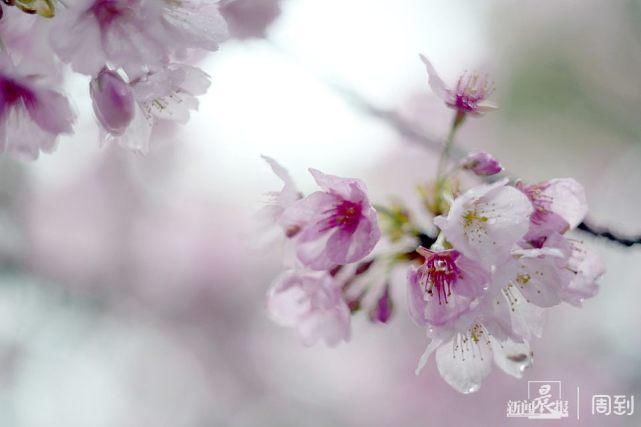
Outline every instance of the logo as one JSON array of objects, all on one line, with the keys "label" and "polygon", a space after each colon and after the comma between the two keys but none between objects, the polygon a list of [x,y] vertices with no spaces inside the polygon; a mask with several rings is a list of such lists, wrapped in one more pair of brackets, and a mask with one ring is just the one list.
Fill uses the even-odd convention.
[{"label": "logo", "polygon": [[561,385],[561,381],[528,381],[528,395],[527,400],[511,400],[507,402],[507,417],[519,417],[531,419],[559,419],[568,417],[568,400],[562,400]]},{"label": "logo", "polygon": [[600,394],[592,396],[592,415],[602,415],[606,416],[613,415],[634,415],[634,395],[612,395]]}]

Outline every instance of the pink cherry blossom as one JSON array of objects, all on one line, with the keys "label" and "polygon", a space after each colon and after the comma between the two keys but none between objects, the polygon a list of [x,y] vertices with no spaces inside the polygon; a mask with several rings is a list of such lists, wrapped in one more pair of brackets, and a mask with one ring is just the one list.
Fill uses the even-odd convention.
[{"label": "pink cherry blossom", "polygon": [[68,7],[62,9],[56,18],[53,33],[57,35],[51,39],[54,50],[64,62],[70,62],[74,71],[94,76],[107,64],[134,74],[142,73],[147,66],[157,68],[167,61],[171,52],[164,43],[161,22],[164,1],[132,0],[76,0],[68,2]]},{"label": "pink cherry blossom", "polygon": [[[181,64],[170,64],[157,73],[150,73],[130,83],[131,92],[136,100],[133,112],[133,117],[129,120],[129,115],[122,112],[114,111],[115,106],[111,102],[129,102],[124,100],[103,101],[99,109],[98,117],[110,117],[120,114],[124,114],[115,133],[104,125],[103,142],[114,142],[135,152],[146,153],[150,150],[150,138],[153,127],[160,120],[185,123],[189,120],[191,110],[197,110],[199,105],[197,96],[204,94],[207,90],[210,84],[209,76],[198,68]],[[116,83],[113,75],[110,80],[113,86],[118,84],[119,93],[126,98],[130,95],[120,83]],[[129,121],[128,127],[122,126]],[[98,104],[94,101],[94,107]]]},{"label": "pink cherry blossom", "polygon": [[456,250],[433,251],[419,246],[418,252],[425,258],[424,264],[418,268],[411,268],[408,273],[408,305],[412,319],[420,325],[442,326],[455,320],[468,310],[474,299],[480,297],[489,284],[489,274],[477,263],[467,258]]},{"label": "pink cherry blossom", "polygon": [[553,233],[545,241],[541,248],[534,247],[514,250],[511,258],[498,268],[494,281],[504,292],[512,304],[520,298],[524,298],[526,302],[545,308],[557,305],[564,301],[577,306],[586,298],[594,296],[598,290],[597,281],[604,272],[604,268],[600,258],[586,248],[579,242],[568,239],[558,233]]},{"label": "pink cherry blossom", "polygon": [[509,295],[515,300],[523,296],[527,302],[542,307],[550,307],[560,304],[562,300],[560,296],[561,289],[567,286],[571,279],[572,273],[566,269],[567,259],[564,253],[559,248],[545,247],[543,248],[523,249],[515,250],[511,258],[506,263],[499,267],[499,272],[496,279]]},{"label": "pink cherry blossom", "polygon": [[483,185],[471,189],[455,199],[447,216],[440,216],[434,219],[434,223],[439,227],[447,240],[459,251],[469,258],[480,262],[485,267],[501,264],[508,257],[514,245],[522,239],[529,227],[529,219],[533,209],[531,203],[523,193],[512,187],[506,186],[507,178],[493,184]]},{"label": "pink cherry blossom", "polygon": [[461,163],[461,167],[471,171],[480,176],[489,176],[497,174],[503,171],[503,168],[499,162],[491,155],[485,152],[477,152],[475,153],[470,153]]},{"label": "pink cherry blossom", "polygon": [[281,218],[281,225],[287,230],[297,226],[300,231],[293,237],[298,259],[307,267],[316,270],[327,270],[338,265],[356,262],[362,259],[370,253],[380,238],[380,232],[377,222],[376,212],[369,202],[364,183],[358,179],[344,178],[326,174],[311,168],[310,172],[321,189],[296,202],[286,209]]},{"label": "pink cherry blossom", "polygon": [[478,116],[498,108],[486,101],[493,91],[492,83],[488,80],[487,76],[482,76],[478,74],[465,74],[459,78],[458,82],[454,88],[449,88],[440,77],[431,63],[424,54],[419,56],[426,68],[428,75],[428,81],[431,88],[435,94],[445,102],[447,106],[454,109],[463,114],[469,114]]},{"label": "pink cherry blossom", "polygon": [[62,94],[47,88],[38,82],[37,77],[30,74],[26,75],[12,65],[9,58],[5,54],[0,54],[0,152],[11,152],[32,159],[36,159],[40,151],[51,152],[55,149],[56,141],[59,135],[72,133],[72,126],[75,118],[68,101]]},{"label": "pink cherry blossom", "polygon": [[540,246],[547,236],[553,233],[564,233],[570,229],[575,228],[583,219],[587,213],[587,205],[585,191],[581,184],[571,178],[561,178],[542,182],[537,184],[528,185],[518,182],[515,186],[525,193],[535,207],[530,219],[531,224],[525,239]]},{"label": "pink cherry blossom", "polygon": [[570,304],[580,307],[584,299],[590,298],[596,295],[599,289],[597,281],[605,273],[605,269],[602,259],[591,249],[579,241],[567,238],[557,233],[549,235],[546,240],[543,248],[560,251],[563,257],[559,263],[561,268],[565,271],[566,280],[562,281],[558,292],[561,299]]},{"label": "pink cherry blossom", "polygon": [[306,345],[312,345],[319,341],[323,341],[329,346],[335,346],[341,341],[348,341],[350,337],[350,311],[342,296],[341,288],[331,275],[325,272],[302,272],[290,270],[284,273],[276,279],[268,295],[268,306],[270,314],[276,322],[284,326],[296,328]]},{"label": "pink cherry blossom", "polygon": [[219,12],[217,2],[204,0],[183,0],[179,1],[161,0],[69,0],[56,17],[51,40],[54,49],[62,60],[70,63],[74,71],[94,76],[106,65],[124,69],[129,76],[137,76],[149,71],[157,70],[170,61],[172,54],[182,49],[196,47],[215,50],[220,42],[226,38],[226,25]]}]

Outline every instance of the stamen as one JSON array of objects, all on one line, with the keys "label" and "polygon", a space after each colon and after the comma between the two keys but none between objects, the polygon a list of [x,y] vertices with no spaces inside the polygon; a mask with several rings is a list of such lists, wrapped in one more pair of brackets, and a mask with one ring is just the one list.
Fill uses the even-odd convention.
[{"label": "stamen", "polygon": [[451,250],[439,252],[433,252],[425,248],[420,247],[417,251],[426,258],[424,265],[419,268],[419,284],[427,295],[433,296],[435,290],[438,297],[439,304],[448,303],[448,298],[452,293],[452,287],[461,276],[461,272],[455,261],[460,255],[457,251]]}]

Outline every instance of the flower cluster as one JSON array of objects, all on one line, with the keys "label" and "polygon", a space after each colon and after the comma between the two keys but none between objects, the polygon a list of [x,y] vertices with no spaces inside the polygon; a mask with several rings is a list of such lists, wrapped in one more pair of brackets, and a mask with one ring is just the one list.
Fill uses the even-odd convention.
[{"label": "flower cluster", "polygon": [[156,123],[162,120],[183,123],[189,119],[190,112],[198,108],[198,97],[206,92],[210,84],[209,76],[199,69],[188,64],[205,51],[215,51],[228,36],[227,18],[244,37],[263,36],[265,28],[279,13],[279,0],[263,1],[259,10],[242,0],[227,0],[221,4],[216,0],[64,0],[5,0],[1,11],[0,42],[0,152],[11,152],[34,160],[42,152],[51,152],[55,147],[58,136],[71,133],[76,117],[67,99],[58,88],[63,78],[62,64],[69,64],[72,70],[90,77],[89,91],[101,131],[101,142],[115,142],[135,152],[145,153],[149,151],[151,133]]},{"label": "flower cluster", "polygon": [[[598,292],[597,280],[605,271],[599,257],[567,233],[577,227],[588,211],[584,188],[572,178],[554,179],[534,184],[495,177],[504,170],[497,160],[487,153],[473,153],[448,169],[441,163],[433,183],[421,187],[420,198],[439,233],[431,234],[421,228],[405,206],[377,206],[377,213],[369,203],[363,185],[359,180],[333,177],[312,169],[311,173],[322,190],[305,197],[300,194],[285,169],[267,157],[273,170],[285,183],[283,190],[274,195],[275,202],[267,208],[272,221],[281,227],[286,240],[292,244],[296,254],[297,267],[278,277],[269,295],[269,308],[274,318],[282,324],[297,328],[308,345],[322,339],[330,345],[349,338],[349,314],[366,309],[371,320],[386,323],[394,306],[390,291],[392,269],[401,268],[406,271],[407,310],[414,323],[425,328],[429,342],[417,368],[418,374],[434,352],[437,368],[446,382],[463,394],[477,391],[495,363],[507,373],[519,378],[533,362],[530,340],[541,335],[545,310],[564,302],[577,306]],[[427,58],[421,57],[427,68],[432,89],[455,113],[452,129],[445,143],[441,162],[446,164],[456,130],[468,116],[488,111],[486,99],[490,92],[487,78],[462,77],[455,89],[447,89]],[[494,182],[483,182],[465,191],[460,190],[458,175],[470,172],[482,182],[491,176]],[[380,236],[376,212],[389,243],[386,248],[397,248],[409,239],[415,245],[401,249],[373,250]],[[365,283],[354,293],[355,282]],[[385,264],[383,269],[370,268],[374,265]]]},{"label": "flower cluster", "polygon": [[339,281],[339,270],[349,264],[357,263],[368,256],[380,239],[376,212],[369,202],[364,183],[357,179],[343,178],[326,174],[314,169],[309,170],[320,190],[303,197],[284,168],[271,158],[265,157],[275,173],[284,181],[284,188],[274,195],[274,203],[266,207],[266,214],[272,222],[281,228],[295,255],[287,272],[276,280],[269,297],[269,308],[275,320],[285,325],[297,327],[304,341],[310,344],[322,339],[330,346],[350,337],[350,309],[346,297],[347,284]]}]

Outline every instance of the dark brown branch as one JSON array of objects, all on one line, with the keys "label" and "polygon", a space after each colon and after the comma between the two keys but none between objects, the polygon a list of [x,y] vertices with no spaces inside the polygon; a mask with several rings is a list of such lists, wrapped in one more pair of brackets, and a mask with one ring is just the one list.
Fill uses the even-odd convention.
[{"label": "dark brown branch", "polygon": [[585,221],[579,224],[577,228],[585,233],[611,241],[627,247],[632,247],[632,246],[641,244],[641,237],[633,237],[623,236],[617,233],[615,233],[605,228],[595,226]]}]

